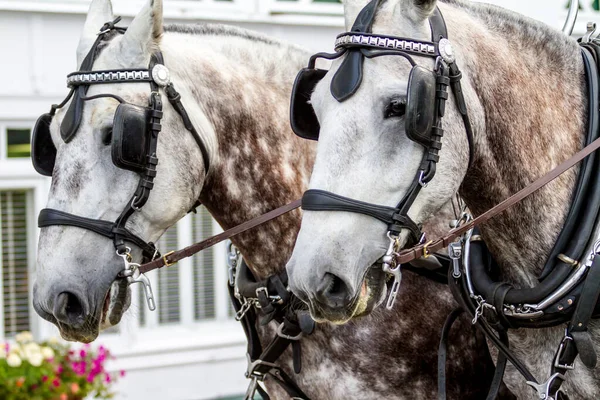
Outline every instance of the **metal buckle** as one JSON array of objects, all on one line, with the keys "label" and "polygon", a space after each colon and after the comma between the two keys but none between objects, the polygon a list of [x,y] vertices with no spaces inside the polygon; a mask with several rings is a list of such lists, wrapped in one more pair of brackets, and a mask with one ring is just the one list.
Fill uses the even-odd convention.
[{"label": "metal buckle", "polygon": [[534,382],[529,381],[525,382],[530,386],[535,389],[537,393],[540,400],[556,400],[553,394],[550,393],[551,387],[554,382],[557,378],[565,382],[566,378],[564,375],[557,372],[550,377],[547,381],[541,384],[538,384]]},{"label": "metal buckle", "polygon": [[288,335],[283,333],[284,323],[283,321],[278,327],[276,331],[276,333],[279,337],[293,341],[297,341],[301,339],[303,335],[303,332],[300,332],[298,335],[294,336]]},{"label": "metal buckle", "polygon": [[235,284],[235,278],[237,267],[239,262],[239,258],[240,252],[230,240],[227,241],[228,254],[227,263],[228,267],[228,271],[229,285],[233,287]]},{"label": "metal buckle", "polygon": [[177,264],[177,261],[171,262],[168,261],[167,257],[170,255],[174,254],[175,251],[173,251],[166,253],[162,258],[164,263],[166,267],[173,266],[171,265]]},{"label": "metal buckle", "polygon": [[453,269],[452,276],[456,279],[460,278],[461,276],[460,263],[460,259],[462,255],[462,245],[460,241],[452,243],[448,246],[448,254],[453,264]]},{"label": "metal buckle", "polygon": [[433,240],[431,240],[425,244],[423,248],[423,258],[425,259],[429,258],[432,254],[429,252],[428,247],[430,245],[433,243]]},{"label": "metal buckle", "polygon": [[269,299],[269,295],[268,290],[267,288],[263,286],[256,289],[256,292],[255,290],[257,301],[258,299],[257,306],[261,305],[260,304],[260,300],[261,298],[259,294],[260,293],[264,293],[264,298]]},{"label": "metal buckle", "polygon": [[566,329],[565,330],[565,335],[561,341],[561,342],[554,361],[554,366],[555,368],[559,368],[567,370],[573,370],[574,368],[574,362],[569,365],[565,364],[560,364],[560,358],[562,357],[563,353],[566,348],[566,345],[567,341],[573,341],[573,338],[569,336]]}]

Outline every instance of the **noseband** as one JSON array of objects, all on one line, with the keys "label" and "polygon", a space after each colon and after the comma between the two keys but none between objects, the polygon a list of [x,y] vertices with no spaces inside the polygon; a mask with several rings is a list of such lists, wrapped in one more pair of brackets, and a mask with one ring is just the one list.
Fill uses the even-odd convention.
[{"label": "noseband", "polygon": [[[338,36],[335,45],[336,53],[331,55],[322,53],[314,55],[310,60],[308,68],[303,69],[297,77],[292,96],[291,115],[291,126],[299,137],[317,140],[319,126],[314,112],[307,102],[316,84],[325,75],[324,71],[314,68],[316,58],[335,59],[345,54],[345,58],[333,78],[330,89],[333,96],[340,102],[347,100],[358,90],[362,81],[364,59],[382,56],[402,56],[412,65],[408,83],[408,94],[405,117],[405,130],[408,138],[424,147],[425,153],[408,191],[395,208],[360,201],[323,190],[312,189],[305,192],[302,201],[302,209],[310,211],[341,211],[365,214],[386,223],[391,237],[397,237],[403,229],[408,230],[411,244],[420,243],[425,239],[421,229],[407,214],[421,190],[434,178],[444,133],[442,121],[445,114],[445,105],[448,98],[448,86],[452,87],[458,109],[463,118],[469,146],[469,166],[472,161],[473,135],[460,82],[462,75],[455,62],[454,54],[447,35],[447,30],[441,12],[437,8],[429,20],[432,33],[432,42],[370,33],[380,0],[372,0],[359,14],[351,30]],[[435,66],[433,71],[417,65],[412,56],[434,58]]]},{"label": "noseband", "polygon": [[[91,70],[100,50],[100,44],[110,39],[107,35],[111,32],[124,33],[127,28],[115,27],[120,18],[105,24],[101,29],[95,42],[82,63],[79,71],[68,75],[67,84],[72,90],[61,104],[52,106],[50,113],[42,115],[38,120],[33,132],[32,159],[35,170],[44,175],[51,177],[55,163],[56,151],[50,135],[50,124],[56,110],[65,106],[70,99],[72,101],[61,125],[61,137],[66,144],[74,138],[82,121],[84,104],[88,101],[100,98],[112,98],[120,103],[114,117],[112,133],[112,160],[117,167],[136,172],[141,176],[135,192],[115,222],[86,218],[53,209],[42,209],[38,219],[38,226],[66,225],[86,229],[113,240],[116,253],[126,260],[126,266],[131,260],[130,249],[127,244],[138,246],[142,251],[144,261],[154,260],[160,253],[152,242],[147,242],[126,228],[127,220],[145,205],[153,188],[158,160],[156,153],[163,113],[160,89],[165,91],[169,101],[182,118],[186,129],[191,132],[201,151],[203,157],[205,173],[209,171],[209,158],[207,148],[193,125],[181,101],[181,97],[170,81],[169,71],[164,65],[162,53],[158,52],[152,54],[148,69],[125,69],[98,71]],[[148,81],[151,90],[148,107],[143,107],[128,103],[118,96],[111,94],[102,94],[86,97],[90,85],[114,83],[139,83]]]}]

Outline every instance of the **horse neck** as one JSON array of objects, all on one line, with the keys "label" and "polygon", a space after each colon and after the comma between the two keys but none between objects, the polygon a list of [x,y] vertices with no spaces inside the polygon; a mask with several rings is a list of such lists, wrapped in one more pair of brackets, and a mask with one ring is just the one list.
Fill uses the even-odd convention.
[{"label": "horse neck", "polygon": [[[576,42],[540,23],[492,7],[464,6],[444,8],[453,42],[458,46],[461,54],[459,62],[471,91],[468,101],[476,133],[474,162],[463,182],[461,192],[471,210],[478,215],[515,193],[575,153],[582,146],[586,124],[587,99],[582,58]],[[573,192],[577,169],[572,169],[542,190],[503,213],[481,227],[486,242],[503,269],[505,277],[524,284],[533,284],[545,262],[564,223]]]},{"label": "horse neck", "polygon": [[[177,53],[169,55],[186,62],[175,62],[177,75],[194,77],[187,82],[196,103],[200,104],[214,131],[218,144],[217,156],[211,162],[211,171],[204,183],[200,200],[225,230],[301,197],[308,183],[313,162],[314,146],[294,136],[289,125],[289,102],[291,87],[296,74],[306,63],[309,54],[294,47],[266,39],[262,41],[255,38],[224,34],[210,35],[186,36],[187,46],[170,46],[172,52],[177,47]],[[262,277],[281,272],[292,250],[300,223],[300,211],[295,211],[232,239],[256,275]],[[164,40],[162,47],[169,43]]]}]

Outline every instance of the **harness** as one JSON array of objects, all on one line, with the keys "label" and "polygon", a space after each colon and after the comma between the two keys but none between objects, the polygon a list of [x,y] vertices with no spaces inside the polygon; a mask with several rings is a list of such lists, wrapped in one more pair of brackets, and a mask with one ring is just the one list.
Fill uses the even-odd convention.
[{"label": "harness", "polygon": [[[100,45],[112,37],[112,33],[123,34],[127,28],[114,26],[120,21],[120,16],[102,27],[98,36],[82,63],[79,71],[68,75],[67,82],[70,92],[61,104],[52,105],[50,112],[40,116],[35,125],[32,136],[32,162],[36,171],[45,176],[52,176],[57,152],[50,134],[50,125],[56,111],[72,100],[60,127],[61,138],[67,144],[75,137],[82,120],[85,102],[101,98],[111,98],[119,102],[113,121],[111,144],[112,163],[119,168],[135,172],[141,176],[135,192],[115,222],[86,218],[54,209],[43,209],[38,216],[38,226],[67,225],[89,230],[112,240],[117,254],[124,259],[125,267],[122,276],[127,277],[130,282],[143,282],[150,309],[155,309],[151,288],[148,280],[136,273],[135,264],[131,263],[130,244],[141,248],[144,261],[150,261],[160,255],[154,244],[144,240],[127,229],[126,224],[129,218],[144,206],[154,185],[158,162],[156,152],[163,113],[161,90],[165,92],[168,100],[181,117],[187,130],[191,132],[202,153],[206,174],[209,170],[209,155],[205,145],[192,123],[170,78],[169,70],[165,67],[162,54],[158,52],[152,54],[148,69],[124,69],[93,71],[93,64],[100,52]],[[87,96],[87,91],[91,85],[114,83],[135,83],[146,82],[151,86],[148,106],[144,107],[128,103],[118,96],[109,93]]]},{"label": "harness", "polygon": [[[294,381],[276,362],[288,347],[292,347],[294,373],[299,374],[301,370],[301,346],[300,339],[305,335],[309,335],[315,330],[315,324],[303,303],[287,290],[287,276],[285,269],[281,274],[271,276],[262,281],[257,281],[235,247],[229,242],[229,255],[228,259],[229,271],[229,294],[236,313],[235,319],[241,322],[247,341],[247,357],[248,367],[245,375],[250,381],[244,399],[252,400],[257,391],[264,400],[271,399],[260,383],[268,379],[276,383],[293,399],[310,400]],[[256,325],[265,326],[275,320],[278,325],[275,336],[265,348],[261,345]]]},{"label": "harness", "polygon": [[[330,59],[346,56],[333,77],[330,90],[335,99],[342,102],[351,97],[361,84],[364,58],[399,54],[413,65],[408,81],[405,127],[407,137],[425,148],[424,156],[407,194],[395,208],[362,202],[321,190],[308,190],[301,201],[303,209],[313,211],[343,211],[365,214],[388,224],[389,249],[382,261],[384,271],[394,277],[387,304],[388,309],[392,307],[399,289],[402,264],[422,257],[426,258],[444,245],[453,263],[449,276],[450,287],[461,308],[450,315],[442,333],[439,356],[439,399],[445,398],[445,375],[446,339],[452,324],[463,311],[472,315],[473,321],[501,352],[488,400],[496,397],[508,359],[543,399],[565,398],[559,391],[567,371],[573,369],[577,354],[588,368],[595,367],[597,359],[587,327],[592,316],[600,311],[598,300],[600,291],[600,246],[600,179],[600,158],[592,150],[583,160],[570,210],[565,224],[544,267],[537,286],[533,288],[517,289],[509,283],[494,280],[490,275],[493,262],[479,234],[472,235],[475,224],[466,213],[457,220],[456,228],[463,222],[462,236],[455,232],[448,235],[459,241],[451,243],[446,240],[426,243],[420,228],[406,215],[422,188],[433,179],[443,134],[442,121],[448,96],[447,87],[451,86],[460,113],[463,119],[469,144],[470,164],[473,156],[473,135],[460,82],[461,77],[440,11],[436,9],[429,20],[433,40],[429,42],[370,33],[380,0],[372,0],[359,14],[351,31],[337,36],[335,54],[316,54],[310,59],[308,68],[301,70],[296,80],[291,103],[291,126],[298,136],[318,141],[319,126],[315,113],[308,101],[316,85],[324,76],[326,71],[315,69],[315,60],[320,57]],[[509,350],[507,330],[513,328],[543,328],[566,324],[567,328],[557,351],[549,379],[541,384]],[[600,48],[591,31],[580,43],[589,90],[589,126],[584,145],[589,146],[600,137],[600,105],[599,70]],[[409,232],[410,242],[420,245],[400,254],[399,233],[403,228]],[[411,55],[435,58],[435,67],[433,71],[417,66]],[[470,244],[475,240],[481,244]]]}]

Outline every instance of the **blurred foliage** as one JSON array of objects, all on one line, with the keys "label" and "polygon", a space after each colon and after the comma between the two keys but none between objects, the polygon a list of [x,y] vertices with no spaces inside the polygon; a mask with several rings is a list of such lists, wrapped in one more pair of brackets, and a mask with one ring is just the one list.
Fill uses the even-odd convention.
[{"label": "blurred foliage", "polygon": [[112,358],[108,350],[101,345],[94,351],[88,344],[77,350],[73,350],[70,346],[55,340],[40,343],[36,343],[29,332],[23,332],[15,336],[16,343],[8,343],[0,344],[0,399],[7,400],[81,400],[89,396],[101,399],[108,399],[115,396],[111,389],[118,376],[124,376],[124,372],[117,373],[110,373],[105,370],[105,362]]}]

